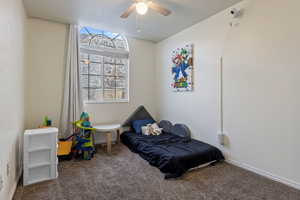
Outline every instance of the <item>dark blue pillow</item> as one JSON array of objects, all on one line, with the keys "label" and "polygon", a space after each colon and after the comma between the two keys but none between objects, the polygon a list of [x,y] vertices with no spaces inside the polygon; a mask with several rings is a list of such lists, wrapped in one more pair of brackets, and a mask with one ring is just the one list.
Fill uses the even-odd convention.
[{"label": "dark blue pillow", "polygon": [[155,121],[151,119],[145,119],[143,120],[136,120],[132,121],[132,127],[135,131],[137,133],[141,134],[142,132],[142,126],[147,126],[145,125],[155,123]]}]

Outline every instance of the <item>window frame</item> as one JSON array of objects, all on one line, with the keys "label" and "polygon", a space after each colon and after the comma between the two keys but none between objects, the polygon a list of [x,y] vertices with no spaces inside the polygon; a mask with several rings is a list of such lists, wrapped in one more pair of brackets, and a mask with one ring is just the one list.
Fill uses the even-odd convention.
[{"label": "window frame", "polygon": [[[81,48],[80,33],[81,29],[85,27],[89,27],[93,28],[94,27],[88,26],[87,26],[81,25],[83,26],[79,26],[78,30],[79,38],[78,36],[79,52],[79,56],[78,61],[79,59],[79,64],[80,66],[82,62],[81,58],[81,54],[94,55],[103,56],[103,52],[105,52],[110,53],[115,52],[116,55],[119,53],[124,55],[126,60],[127,68],[127,72],[125,77],[126,81],[126,86],[124,89],[126,90],[125,95],[126,95],[124,99],[118,99],[110,100],[106,100],[103,98],[103,100],[83,100],[84,105],[85,104],[103,104],[124,103],[129,103],[130,101],[130,55],[129,44],[127,39],[124,35],[120,34],[126,43],[127,47],[127,48],[123,50],[119,49],[112,49],[103,47],[98,50],[96,49],[90,49],[82,47]],[[102,90],[103,96],[104,98],[104,89],[105,91],[104,84],[104,79],[105,75],[103,74],[98,76],[102,76]],[[103,72],[101,73],[104,73],[104,62],[102,62],[101,65]],[[111,58],[115,59],[119,58],[117,56],[113,56]],[[84,75],[79,72],[79,76]],[[80,86],[80,90],[82,90],[81,84]],[[109,57],[111,56],[106,56]],[[91,75],[86,75],[89,76]],[[117,77],[119,76],[114,76]],[[116,87],[115,90],[117,89]]]}]

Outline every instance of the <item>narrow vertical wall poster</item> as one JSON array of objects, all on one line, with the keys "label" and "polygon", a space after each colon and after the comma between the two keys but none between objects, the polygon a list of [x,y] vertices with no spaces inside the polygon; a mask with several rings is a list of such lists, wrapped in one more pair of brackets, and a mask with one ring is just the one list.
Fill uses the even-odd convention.
[{"label": "narrow vertical wall poster", "polygon": [[172,51],[172,77],[173,75],[172,85],[171,85],[175,93],[176,92],[186,92],[193,91],[193,46],[192,44],[188,44],[181,48],[178,48]]}]

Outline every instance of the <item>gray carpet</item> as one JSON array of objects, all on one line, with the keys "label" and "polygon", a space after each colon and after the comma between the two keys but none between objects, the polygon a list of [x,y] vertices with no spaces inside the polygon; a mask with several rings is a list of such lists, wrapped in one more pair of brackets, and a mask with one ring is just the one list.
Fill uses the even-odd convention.
[{"label": "gray carpet", "polygon": [[152,167],[137,155],[130,152],[127,148],[122,145],[115,145],[113,148],[113,153],[110,157],[100,149],[92,161],[64,161],[59,164],[59,179],[25,187],[18,186],[14,199],[17,200],[296,200],[300,200],[300,191],[270,180],[226,163],[219,164],[213,167],[207,167],[194,170],[185,174],[182,178],[175,180],[164,180],[162,175],[158,169]]}]

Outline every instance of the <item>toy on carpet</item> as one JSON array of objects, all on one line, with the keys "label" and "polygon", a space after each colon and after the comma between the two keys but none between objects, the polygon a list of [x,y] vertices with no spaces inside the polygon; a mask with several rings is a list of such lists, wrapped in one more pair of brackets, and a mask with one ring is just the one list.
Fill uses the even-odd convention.
[{"label": "toy on carpet", "polygon": [[94,142],[93,137],[93,133],[94,133],[96,129],[92,127],[90,122],[88,113],[84,112],[81,115],[81,116],[79,121],[74,122],[75,128],[75,137],[76,137],[75,141],[75,145],[74,150],[75,148],[76,157],[80,157],[85,160],[90,160],[93,156],[95,152]]}]

